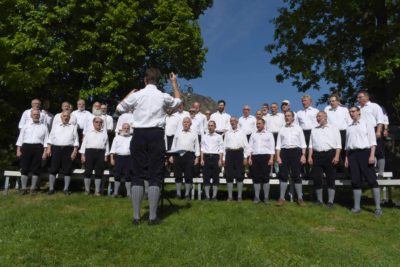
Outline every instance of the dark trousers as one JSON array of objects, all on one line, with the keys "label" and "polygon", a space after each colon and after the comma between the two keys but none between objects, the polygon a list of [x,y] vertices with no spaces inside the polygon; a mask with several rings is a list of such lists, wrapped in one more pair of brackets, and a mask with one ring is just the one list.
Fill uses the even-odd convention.
[{"label": "dark trousers", "polygon": [[311,172],[311,176],[314,181],[314,187],[317,189],[322,189],[322,184],[323,174],[325,173],[328,188],[333,189],[335,188],[336,166],[331,162],[335,156],[337,150],[333,149],[325,152],[321,152],[313,151],[312,155],[313,163]]},{"label": "dark trousers", "polygon": [[132,176],[132,171],[133,161],[131,156],[129,155],[115,155],[115,160],[114,175],[115,181],[121,181],[122,179],[126,182],[131,182]]},{"label": "dark trousers", "polygon": [[85,152],[85,159],[86,157],[85,166],[85,170],[84,174],[86,178],[91,178],[91,176],[94,169],[95,172],[95,178],[97,179],[101,179],[103,174],[105,161],[104,163],[105,154],[105,150],[103,149],[86,149]]},{"label": "dark trousers", "polygon": [[344,165],[346,154],[345,146],[346,142],[346,130],[340,130],[341,142],[342,149],[340,155],[340,160],[339,164],[342,165]]},{"label": "dark trousers", "polygon": [[182,178],[182,172],[185,179],[185,183],[189,184],[193,184],[194,166],[195,156],[194,152],[186,152],[184,155],[180,156],[181,155],[174,156],[174,168],[175,182],[178,183],[182,183],[183,179]]},{"label": "dark trousers", "polygon": [[248,134],[247,136],[246,134],[247,140],[249,142],[251,135],[252,134]]},{"label": "dark trousers", "polygon": [[164,129],[155,127],[156,128],[135,128],[131,142],[130,147],[131,154],[133,158],[133,173],[132,184],[144,186],[144,180],[148,181],[150,186],[157,186],[161,187],[164,176],[165,143],[164,138]]},{"label": "dark trousers", "polygon": [[378,159],[384,159],[385,157],[385,150],[384,141],[384,137],[379,137],[381,138],[376,138],[377,145],[375,151],[375,157]]},{"label": "dark trousers", "polygon": [[210,184],[211,177],[213,182],[212,184],[217,185],[219,184],[219,177],[220,169],[218,164],[219,160],[219,154],[204,154],[203,158],[204,160],[203,176],[205,185],[210,185]]},{"label": "dark trousers", "polygon": [[253,155],[251,156],[252,162],[251,170],[252,170],[253,179],[253,183],[256,184],[269,183],[270,165],[269,167],[268,162],[270,159],[271,155],[267,154],[262,154],[258,155]]},{"label": "dark trousers", "polygon": [[225,162],[225,168],[226,178],[227,182],[232,183],[234,178],[239,182],[243,182],[244,167],[243,163],[244,155],[243,149],[235,150],[231,150],[227,149],[226,151]]},{"label": "dark trousers", "polygon": [[72,174],[72,166],[73,162],[71,158],[71,155],[73,151],[74,147],[72,146],[56,146],[52,145],[51,148],[51,157],[50,164],[49,173],[55,175],[59,173],[69,176]]},{"label": "dark trousers", "polygon": [[[307,162],[306,164],[303,165],[301,169],[301,173],[304,179],[309,179],[310,175],[310,167]],[[308,148],[311,134],[311,130],[303,130],[304,135],[307,148],[306,151],[306,158],[308,158]]]},{"label": "dark trousers", "polygon": [[170,136],[166,136],[167,138],[167,150],[169,151],[171,149],[174,137],[174,135]]},{"label": "dark trousers", "polygon": [[24,143],[21,148],[21,152],[22,154],[20,162],[21,172],[22,175],[26,175],[30,172],[35,175],[39,175],[40,174],[41,164],[42,155],[44,151],[44,148],[42,144],[28,144]]},{"label": "dark trousers", "polygon": [[370,149],[357,149],[353,150],[350,150],[347,152],[351,178],[352,184],[353,189],[361,189],[363,180],[364,176],[368,184],[372,188],[378,188],[377,177],[374,169],[374,165],[368,164],[368,161],[370,153]]},{"label": "dark trousers", "polygon": [[289,181],[288,180],[289,175],[290,173],[291,177],[295,183],[301,183],[300,173],[301,169],[301,165],[300,160],[302,153],[302,149],[300,148],[293,148],[291,149],[283,149],[280,151],[280,155],[282,162],[279,169],[279,175],[280,181],[285,182]]}]

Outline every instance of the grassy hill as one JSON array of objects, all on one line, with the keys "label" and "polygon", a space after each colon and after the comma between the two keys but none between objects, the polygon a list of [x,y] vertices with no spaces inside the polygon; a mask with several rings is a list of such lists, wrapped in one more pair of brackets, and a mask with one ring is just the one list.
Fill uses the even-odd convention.
[{"label": "grassy hill", "polygon": [[[382,218],[374,218],[371,198],[364,196],[363,201],[365,210],[359,215],[350,214],[347,204],[339,204],[333,209],[313,205],[310,201],[305,208],[289,202],[282,208],[275,207],[273,200],[270,205],[254,204],[250,199],[240,203],[221,201],[216,202],[173,200],[176,205],[176,211],[164,213],[162,225],[149,227],[145,221],[137,227],[131,224],[131,205],[129,199],[87,196],[77,192],[68,197],[60,193],[50,196],[44,194],[21,196],[11,192],[7,197],[1,195],[0,208],[0,266],[398,266],[400,251],[400,208],[384,208]],[[142,211],[143,218],[147,216],[148,209],[146,205]],[[350,198],[350,192],[346,192],[346,198]]]}]

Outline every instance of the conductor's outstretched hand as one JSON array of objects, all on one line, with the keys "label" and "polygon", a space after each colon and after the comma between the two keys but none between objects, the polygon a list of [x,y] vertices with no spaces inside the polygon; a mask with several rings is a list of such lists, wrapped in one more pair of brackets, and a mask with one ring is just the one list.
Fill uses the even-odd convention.
[{"label": "conductor's outstretched hand", "polygon": [[176,83],[177,81],[177,77],[175,73],[173,72],[172,71],[169,75],[169,80],[170,78],[171,83]]}]

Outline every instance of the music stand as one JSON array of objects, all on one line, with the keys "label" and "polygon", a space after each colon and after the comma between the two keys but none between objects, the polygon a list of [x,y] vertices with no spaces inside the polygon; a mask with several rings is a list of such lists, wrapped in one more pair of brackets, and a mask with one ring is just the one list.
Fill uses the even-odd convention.
[{"label": "music stand", "polygon": [[[161,190],[160,199],[160,212],[163,213],[164,211],[164,199],[169,203],[169,207],[171,208],[175,208],[177,207],[170,199],[167,195],[165,191],[165,177],[162,180]],[[169,156],[173,156],[175,154],[179,154],[179,151],[167,151],[166,154],[166,160]],[[166,164],[164,164],[164,168],[163,170],[165,176],[166,171]],[[176,209],[177,213],[179,213],[179,211],[180,210]]]}]

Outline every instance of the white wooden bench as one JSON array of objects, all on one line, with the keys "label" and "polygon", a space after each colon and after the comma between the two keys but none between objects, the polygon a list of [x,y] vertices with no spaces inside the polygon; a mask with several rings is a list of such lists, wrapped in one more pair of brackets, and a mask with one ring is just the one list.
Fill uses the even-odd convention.
[{"label": "white wooden bench", "polygon": [[[5,170],[4,173],[5,180],[4,185],[4,195],[7,195],[10,184],[11,179],[15,179],[15,188],[18,189],[19,185],[18,180],[22,174],[18,171],[13,171]],[[378,184],[389,188],[395,186],[400,186],[400,179],[393,179],[393,172],[385,172],[383,176],[385,179],[378,179]],[[203,180],[202,176],[198,178],[193,178],[192,200],[194,199],[197,186],[197,197],[200,201],[201,197]],[[114,177],[110,176],[109,170],[105,170],[103,175],[107,178],[108,176],[108,183],[107,192],[109,196],[112,192],[112,188],[114,181]],[[338,178],[335,182],[336,186],[347,186],[351,185],[351,180],[347,179],[344,179],[343,174],[338,174]],[[79,178],[83,179],[84,169],[74,169],[72,177],[74,179]],[[166,185],[167,184],[174,184],[175,182],[174,174],[170,172],[170,177],[166,177],[164,181]],[[274,173],[273,176],[270,180],[270,185],[279,185],[279,180]],[[314,181],[310,180],[302,180],[302,184],[306,186],[312,186]],[[245,185],[249,185],[253,184],[253,180],[249,178],[245,178],[243,182]],[[222,173],[220,173],[220,184],[226,184],[226,179],[224,178]],[[46,175],[42,177],[47,177]]]}]

